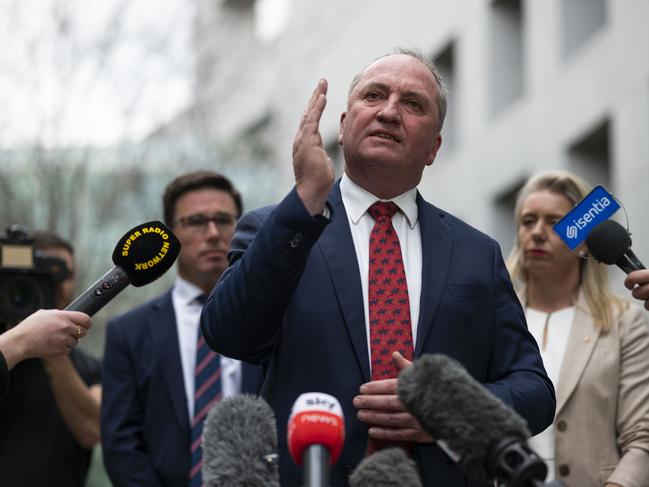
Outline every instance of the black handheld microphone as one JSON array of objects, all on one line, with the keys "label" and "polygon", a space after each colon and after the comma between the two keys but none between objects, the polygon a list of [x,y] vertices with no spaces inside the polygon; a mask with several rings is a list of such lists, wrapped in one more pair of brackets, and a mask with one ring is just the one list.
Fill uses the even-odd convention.
[{"label": "black handheld microphone", "polygon": [[632,240],[629,234],[623,226],[613,220],[605,220],[594,228],[586,238],[586,244],[590,252],[597,261],[610,265],[616,265],[628,274],[633,271],[637,270],[646,269],[631,249]]},{"label": "black handheld microphone", "polygon": [[130,284],[138,287],[146,285],[163,275],[173,265],[182,245],[166,225],[158,221],[150,221],[137,226],[130,230],[120,239],[115,248],[112,257],[115,266],[100,278],[69,305],[65,310],[80,311],[92,316]]},{"label": "black handheld microphone", "polygon": [[388,448],[376,452],[362,460],[349,478],[350,487],[422,487],[422,483],[415,463],[406,453],[402,448]]},{"label": "black handheld microphone", "polygon": [[[512,487],[531,487],[542,486],[547,473],[547,467],[543,461],[525,442],[530,435],[525,421],[472,377],[460,363],[445,355],[435,354],[423,356],[413,362],[413,366],[403,369],[399,375],[398,386],[399,397],[404,405],[416,418],[426,432],[436,439],[444,441],[452,451],[459,455],[459,461],[469,476],[487,483],[496,479]],[[548,485],[563,485],[555,482]]]},{"label": "black handheld microphone", "polygon": [[279,487],[276,422],[274,414],[269,405],[260,397],[245,394],[228,397],[218,402],[208,413],[204,425],[202,450],[203,454],[202,476],[205,487]]}]

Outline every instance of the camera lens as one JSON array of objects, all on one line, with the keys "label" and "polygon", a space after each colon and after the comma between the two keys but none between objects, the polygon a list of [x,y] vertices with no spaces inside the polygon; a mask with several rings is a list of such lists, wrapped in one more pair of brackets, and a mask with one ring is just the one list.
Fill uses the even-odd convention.
[{"label": "camera lens", "polygon": [[5,315],[13,317],[24,317],[38,309],[45,307],[47,301],[42,288],[36,280],[20,275],[14,275],[0,283],[0,307]]}]

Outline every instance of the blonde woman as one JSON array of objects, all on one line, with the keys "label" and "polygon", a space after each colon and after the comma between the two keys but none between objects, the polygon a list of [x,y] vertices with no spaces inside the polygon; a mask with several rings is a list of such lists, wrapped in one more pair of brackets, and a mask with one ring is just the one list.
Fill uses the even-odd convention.
[{"label": "blonde woman", "polygon": [[557,406],[554,424],[531,440],[531,444],[549,464],[550,473],[570,487],[649,487],[649,324],[641,308],[613,296],[607,287],[607,269],[600,264],[570,251],[551,227],[591,190],[583,180],[567,172],[553,171],[538,174],[531,178],[519,193],[515,209],[517,240],[508,261],[511,276],[525,310],[529,329],[537,341],[549,376],[556,388]]}]

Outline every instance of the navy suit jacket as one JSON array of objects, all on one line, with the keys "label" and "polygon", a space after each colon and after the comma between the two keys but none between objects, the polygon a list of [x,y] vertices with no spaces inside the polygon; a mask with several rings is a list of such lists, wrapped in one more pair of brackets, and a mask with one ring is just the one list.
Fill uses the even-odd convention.
[{"label": "navy suit jacket", "polygon": [[[164,294],[108,322],[104,358],[103,391],[101,414],[101,430],[104,464],[115,487],[128,486],[136,487],[155,486],[188,486],[190,465],[190,428],[171,290]],[[242,392],[257,393],[261,377],[259,368],[243,363],[242,368]]]},{"label": "navy suit jacket", "polygon": [[[310,215],[293,189],[279,205],[254,211],[242,217],[231,245],[230,264],[203,309],[201,323],[208,344],[223,354],[267,366],[261,393],[276,412],[280,449],[280,472],[283,485],[299,486],[302,474],[286,451],[286,428],[291,406],[301,392],[325,392],[338,398],[345,414],[346,440],[341,457],[332,472],[332,485],[347,485],[347,477],[366,452],[367,425],[358,420],[352,402],[361,384],[371,380],[360,275],[348,221],[337,183],[328,199],[332,212],[330,221]],[[459,360],[475,378],[525,418],[532,433],[538,433],[551,424],[555,406],[554,389],[546,374],[535,341],[527,331],[523,311],[514,292],[497,243],[461,221],[427,203],[419,194],[417,199],[423,254],[421,305],[414,357],[427,353],[444,353]],[[417,445],[412,452],[425,484],[449,487],[479,485],[468,481],[459,466],[452,463],[436,445]]]}]

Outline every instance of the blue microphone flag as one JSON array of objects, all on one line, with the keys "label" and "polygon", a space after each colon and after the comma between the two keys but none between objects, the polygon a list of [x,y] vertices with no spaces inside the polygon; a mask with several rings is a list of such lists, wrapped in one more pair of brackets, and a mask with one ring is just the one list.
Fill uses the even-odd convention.
[{"label": "blue microphone flag", "polygon": [[586,238],[591,231],[600,223],[610,218],[620,207],[614,197],[601,186],[596,186],[591,192],[557,223],[552,228],[571,250],[575,250]]}]

